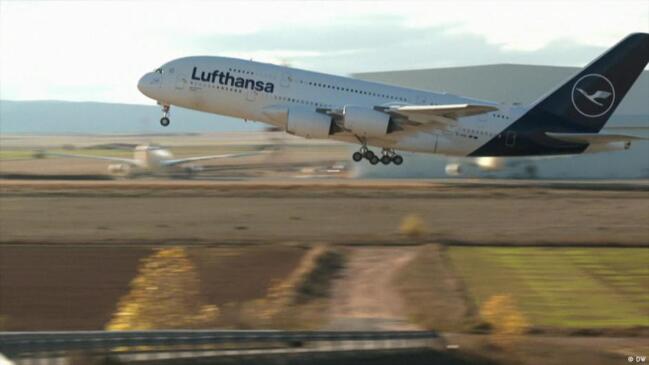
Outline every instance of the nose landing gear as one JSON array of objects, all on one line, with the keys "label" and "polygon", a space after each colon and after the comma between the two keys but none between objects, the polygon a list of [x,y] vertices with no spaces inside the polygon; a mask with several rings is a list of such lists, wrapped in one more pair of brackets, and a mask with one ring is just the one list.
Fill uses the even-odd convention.
[{"label": "nose landing gear", "polygon": [[163,105],[162,108],[163,113],[163,117],[160,119],[160,123],[163,127],[167,127],[170,123],[170,120],[168,116],[170,108],[170,106],[168,105]]}]

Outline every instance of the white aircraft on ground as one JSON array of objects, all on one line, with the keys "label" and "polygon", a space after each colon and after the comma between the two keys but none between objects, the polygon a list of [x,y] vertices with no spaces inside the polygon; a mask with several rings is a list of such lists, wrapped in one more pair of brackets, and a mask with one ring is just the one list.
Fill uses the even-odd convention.
[{"label": "white aircraft on ground", "polygon": [[[646,65],[649,59],[649,34],[636,33],[628,36],[563,84],[529,106],[511,106],[465,97],[406,88],[232,58],[201,56],[176,59],[143,76],[138,83],[139,90],[162,106],[163,114],[160,122],[164,127],[170,123],[169,112],[171,105],[271,124],[295,135],[310,138],[326,138],[360,144],[362,148],[352,156],[355,161],[366,159],[373,164],[401,164],[404,160],[395,150],[431,153],[465,157],[487,157],[565,155],[628,149],[634,136],[599,133],[602,128]],[[368,146],[382,147],[381,158],[372,152]]]},{"label": "white aircraft on ground", "polygon": [[194,162],[208,160],[241,157],[255,155],[262,152],[257,152],[235,153],[192,157],[186,158],[176,159],[169,150],[158,146],[146,144],[136,146],[134,150],[133,158],[123,158],[103,156],[57,153],[44,152],[44,155],[49,156],[93,159],[114,162],[108,165],[109,173],[121,176],[131,176],[141,174],[164,174],[190,176],[203,170],[203,166],[192,164]]}]

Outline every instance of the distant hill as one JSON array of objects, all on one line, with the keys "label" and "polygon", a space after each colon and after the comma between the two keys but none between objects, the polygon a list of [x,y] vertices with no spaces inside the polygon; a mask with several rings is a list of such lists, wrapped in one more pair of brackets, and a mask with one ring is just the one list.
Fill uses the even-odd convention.
[{"label": "distant hill", "polygon": [[265,126],[261,123],[245,123],[240,119],[231,118],[174,107],[171,111],[171,125],[165,128],[159,125],[161,114],[159,106],[93,102],[41,101],[16,101],[0,100],[0,133],[77,134],[94,134],[133,133],[137,134],[162,133],[180,133],[259,130]]}]

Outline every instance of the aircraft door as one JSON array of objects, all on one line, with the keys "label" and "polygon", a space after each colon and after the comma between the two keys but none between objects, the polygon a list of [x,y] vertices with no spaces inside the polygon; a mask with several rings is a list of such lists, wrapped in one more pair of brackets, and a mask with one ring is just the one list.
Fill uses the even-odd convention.
[{"label": "aircraft door", "polygon": [[291,82],[293,81],[291,74],[288,72],[283,72],[281,77],[280,84],[283,87],[289,87]]},{"label": "aircraft door", "polygon": [[516,138],[516,132],[512,131],[509,131],[506,133],[505,144],[508,147],[513,147],[515,146]]},{"label": "aircraft door", "polygon": [[188,82],[187,77],[187,76],[181,73],[178,73],[176,76],[175,88],[178,90],[186,89],[185,88]]},{"label": "aircraft door", "polygon": [[246,100],[250,102],[254,102],[256,100],[257,92],[258,91],[253,90],[249,90],[247,93]]}]

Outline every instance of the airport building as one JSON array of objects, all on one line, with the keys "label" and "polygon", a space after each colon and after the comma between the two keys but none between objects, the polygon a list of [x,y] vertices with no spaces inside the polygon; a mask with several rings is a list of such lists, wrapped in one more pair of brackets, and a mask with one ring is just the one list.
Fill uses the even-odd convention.
[{"label": "airport building", "polygon": [[[567,157],[505,159],[502,171],[484,171],[474,167],[466,161],[440,156],[417,154],[404,154],[405,161],[402,166],[372,166],[364,163],[356,164],[358,176],[368,177],[446,177],[445,168],[449,163],[460,164],[465,163],[467,167],[461,176],[476,177],[492,176],[502,178],[508,177],[562,179],[586,178],[597,179],[622,179],[649,178],[649,141],[634,141],[630,150],[624,151],[589,154]],[[581,68],[506,64],[433,69],[364,73],[354,74],[356,78],[438,92],[444,92],[504,103],[527,105],[552,90],[578,72]],[[649,138],[649,71],[644,71],[640,76],[605,127],[603,133],[623,133]]]}]

